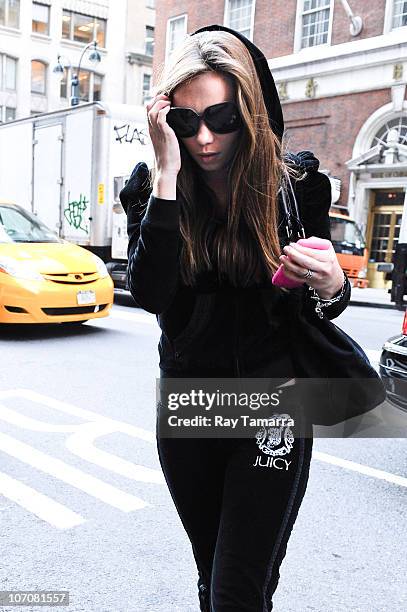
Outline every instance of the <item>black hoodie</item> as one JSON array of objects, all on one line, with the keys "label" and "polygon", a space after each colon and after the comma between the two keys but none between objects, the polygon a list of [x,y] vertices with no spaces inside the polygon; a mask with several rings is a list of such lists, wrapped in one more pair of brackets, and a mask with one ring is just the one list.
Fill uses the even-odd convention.
[{"label": "black hoodie", "polygon": [[[148,183],[149,170],[145,162],[139,162],[135,167],[126,185],[120,193],[120,199],[128,219],[128,265],[127,276],[128,286],[136,302],[145,310],[157,314],[161,328],[170,335],[176,335],[184,326],[192,311],[196,292],[212,290],[209,286],[186,287],[182,285],[179,270],[179,256],[181,244],[181,237],[179,229],[180,199],[167,200],[153,196]],[[330,240],[329,211],[331,203],[331,187],[328,177],[318,171],[319,162],[310,151],[303,151],[296,155],[291,155],[289,160],[307,171],[306,178],[296,183],[295,190],[306,237],[313,235]],[[262,88],[271,126],[278,137],[282,138],[284,127],[282,110],[273,78],[263,53],[250,41],[239,33],[220,25],[211,25],[199,29],[194,34],[207,30],[225,30],[237,36],[246,46],[252,55]],[[350,297],[350,282],[344,295],[340,301],[325,309],[326,316],[331,319],[337,316],[345,309]],[[300,289],[304,294],[304,298],[312,305],[305,283]],[[217,287],[213,276],[208,275],[206,281],[215,282],[212,291]],[[279,204],[281,213],[281,200]]]}]

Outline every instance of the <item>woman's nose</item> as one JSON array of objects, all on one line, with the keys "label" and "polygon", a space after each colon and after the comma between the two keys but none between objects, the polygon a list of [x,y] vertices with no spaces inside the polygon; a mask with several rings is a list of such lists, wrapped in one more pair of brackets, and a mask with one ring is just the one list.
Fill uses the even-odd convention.
[{"label": "woman's nose", "polygon": [[206,125],[204,121],[201,118],[198,131],[196,135],[196,138],[198,142],[202,145],[206,143],[212,142],[214,138],[213,133]]}]

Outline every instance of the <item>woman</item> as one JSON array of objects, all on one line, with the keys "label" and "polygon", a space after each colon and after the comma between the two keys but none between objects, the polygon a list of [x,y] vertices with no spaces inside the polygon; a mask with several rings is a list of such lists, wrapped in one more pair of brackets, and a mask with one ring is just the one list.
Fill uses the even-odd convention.
[{"label": "woman", "polygon": [[[309,286],[322,298],[326,317],[333,318],[342,312],[349,301],[350,283],[340,268],[330,240],[328,211],[331,203],[330,179],[317,171],[319,161],[309,152],[290,157],[282,155],[283,116],[273,79],[262,52],[241,34],[223,26],[214,25],[199,29],[174,51],[156,87],[157,94],[147,106],[149,131],[155,154],[155,166],[152,181],[145,163],[138,163],[120,196],[128,217],[128,284],[135,301],[144,309],[157,314],[162,333],[159,345],[161,377],[271,378],[286,382],[296,377],[285,336],[295,302],[302,300],[313,309]],[[286,448],[286,464],[273,461],[273,449],[264,454],[258,438],[168,438],[156,433],[159,458],[172,498],[191,543],[197,566],[200,609],[206,612],[263,612],[272,610],[272,596],[278,584],[279,569],[307,484],[312,448],[312,425],[307,425],[302,435]],[[297,246],[288,246],[280,256],[284,227],[280,217],[278,189],[285,171],[294,176],[296,192],[307,237],[316,236],[330,242],[326,251]],[[284,290],[272,285],[271,278],[282,262],[286,276],[301,283],[300,289]],[[158,402],[158,423],[163,406]]]}]

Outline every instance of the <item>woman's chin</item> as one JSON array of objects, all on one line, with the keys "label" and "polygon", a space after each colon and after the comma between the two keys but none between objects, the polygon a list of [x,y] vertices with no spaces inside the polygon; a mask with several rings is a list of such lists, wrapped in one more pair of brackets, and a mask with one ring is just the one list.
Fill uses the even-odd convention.
[{"label": "woman's chin", "polygon": [[212,160],[214,161],[206,162],[201,161],[198,156],[196,162],[200,169],[205,173],[209,173],[215,171],[219,172],[220,171],[227,168],[225,161],[220,154],[217,159]]}]

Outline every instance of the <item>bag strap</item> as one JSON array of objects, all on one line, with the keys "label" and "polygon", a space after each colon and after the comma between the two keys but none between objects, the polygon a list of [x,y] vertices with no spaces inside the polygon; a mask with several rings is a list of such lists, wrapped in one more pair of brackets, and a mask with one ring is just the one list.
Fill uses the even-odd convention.
[{"label": "bag strap", "polygon": [[296,241],[301,238],[305,238],[305,231],[300,216],[298,204],[289,174],[287,170],[285,170],[284,175],[280,189],[283,206],[285,217],[285,228],[289,242]]}]

